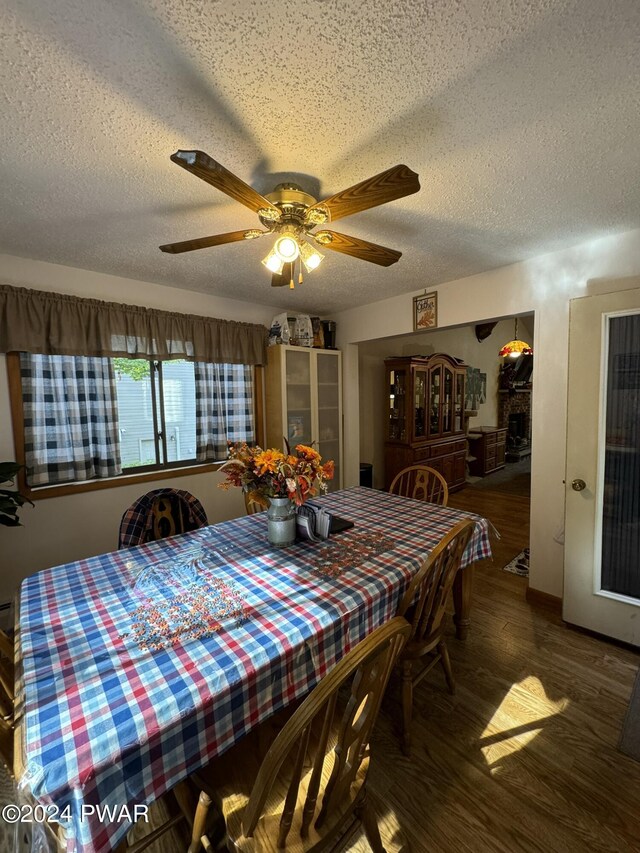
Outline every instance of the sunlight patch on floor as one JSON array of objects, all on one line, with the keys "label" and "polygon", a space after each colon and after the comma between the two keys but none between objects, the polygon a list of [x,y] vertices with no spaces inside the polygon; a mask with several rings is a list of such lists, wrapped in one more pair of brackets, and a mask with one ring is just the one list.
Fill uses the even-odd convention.
[{"label": "sunlight patch on floor", "polygon": [[514,684],[510,689],[488,723],[479,741],[480,748],[492,774],[497,775],[500,771],[500,762],[510,755],[524,748],[532,742],[554,718],[565,712],[571,702],[565,697],[555,700],[548,697],[543,685],[536,676],[529,676],[522,681]]}]

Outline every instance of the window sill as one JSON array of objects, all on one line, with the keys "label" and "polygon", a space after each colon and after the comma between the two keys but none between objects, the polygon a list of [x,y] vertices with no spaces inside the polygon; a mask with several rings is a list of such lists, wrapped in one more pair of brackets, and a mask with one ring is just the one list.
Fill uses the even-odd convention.
[{"label": "window sill", "polygon": [[144,483],[218,471],[224,462],[215,462],[186,466],[133,474],[124,474],[116,477],[50,486],[42,486],[33,488],[25,487],[21,488],[22,494],[30,500],[35,501],[85,492],[126,486],[131,484]]}]

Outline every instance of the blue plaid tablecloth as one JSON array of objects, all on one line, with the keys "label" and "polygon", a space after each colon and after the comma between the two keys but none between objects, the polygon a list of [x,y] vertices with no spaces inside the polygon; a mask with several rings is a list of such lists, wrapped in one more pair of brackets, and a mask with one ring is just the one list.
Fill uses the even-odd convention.
[{"label": "blue plaid tablecloth", "polygon": [[[360,640],[393,616],[410,579],[442,536],[468,513],[356,487],[320,498],[328,510],[355,522],[355,528],[324,543],[299,543],[277,551],[267,544],[266,514],[258,514],[211,526],[183,535],[41,571],[22,583],[19,617],[25,772],[21,782],[38,801],[68,812],[63,822],[70,852],[103,853],[116,847],[131,825],[82,815],[87,806],[124,806],[151,802],[244,736],[253,726],[310,689]],[[474,516],[477,524],[463,564],[490,556],[487,520]],[[339,556],[337,577],[323,570],[331,561],[332,548]]]}]

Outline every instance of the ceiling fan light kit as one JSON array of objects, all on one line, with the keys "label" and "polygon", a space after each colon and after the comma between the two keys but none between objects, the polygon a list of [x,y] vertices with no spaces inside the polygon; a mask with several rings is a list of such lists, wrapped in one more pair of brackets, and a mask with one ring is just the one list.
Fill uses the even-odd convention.
[{"label": "ceiling fan light kit", "polygon": [[255,212],[265,230],[255,228],[159,246],[162,251],[174,254],[238,241],[255,239],[266,234],[277,235],[274,246],[261,263],[272,273],[272,286],[294,285],[295,263],[299,264],[298,282],[302,284],[302,264],[308,273],[318,268],[324,256],[304,238],[310,238],[325,248],[383,266],[389,266],[399,260],[401,252],[354,237],[328,230],[313,232],[315,228],[349,215],[410,195],[420,189],[418,175],[404,165],[398,165],[319,202],[295,183],[287,182],[277,185],[272,193],[263,196],[203,152],[179,150],[169,159]]},{"label": "ceiling fan light kit", "polygon": [[308,273],[316,269],[325,257],[320,252],[311,246],[308,242],[303,240],[299,245],[301,259]]},{"label": "ceiling fan light kit", "polygon": [[284,263],[277,253],[274,247],[262,261],[262,264],[271,272],[274,274],[281,275],[284,265]]},{"label": "ceiling fan light kit", "polygon": [[285,231],[276,241],[274,245],[274,249],[277,254],[284,263],[292,263],[298,258],[300,250],[296,238],[295,233],[288,233]]}]

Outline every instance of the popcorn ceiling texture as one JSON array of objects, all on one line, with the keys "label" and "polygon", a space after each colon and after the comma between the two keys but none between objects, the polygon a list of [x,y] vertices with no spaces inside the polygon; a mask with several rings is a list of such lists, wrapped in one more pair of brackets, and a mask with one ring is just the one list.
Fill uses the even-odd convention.
[{"label": "popcorn ceiling texture", "polygon": [[[232,0],[4,0],[0,17],[0,143],[3,191],[0,200],[0,252],[284,307],[327,313],[483,271],[595,237],[640,226],[640,3],[636,0],[403,0],[316,0],[312,3]],[[169,155],[178,148],[201,148],[263,193],[288,176],[313,194],[326,196],[402,161],[419,174],[423,190],[415,195],[338,222],[335,229],[402,250],[401,261],[388,270],[328,251],[324,265],[293,292],[273,288],[260,260],[270,248],[266,239],[171,256],[157,250],[164,243],[257,226],[253,213],[169,162]]]}]

